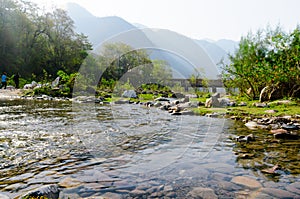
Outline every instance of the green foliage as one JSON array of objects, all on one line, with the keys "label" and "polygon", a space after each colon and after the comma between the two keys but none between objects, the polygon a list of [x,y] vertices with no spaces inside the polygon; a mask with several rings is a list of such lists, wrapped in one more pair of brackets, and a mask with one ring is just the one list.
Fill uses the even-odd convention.
[{"label": "green foliage", "polygon": [[[157,60],[151,60],[149,56],[145,50],[136,50],[130,46],[123,43],[109,43],[104,46],[99,56],[95,55],[89,55],[84,63],[80,74],[87,79],[92,80],[86,83],[90,85],[97,85],[99,91],[104,90],[108,90],[111,92],[121,93],[122,91],[136,88],[143,84],[147,84],[153,82],[166,85],[166,83],[172,76],[172,72],[170,66],[165,61]],[[97,75],[93,76],[93,74],[101,74],[100,81],[97,80]]]},{"label": "green foliage", "polygon": [[74,23],[64,10],[58,9],[51,11],[45,12],[34,4],[28,1],[18,0],[2,0],[0,6],[0,11],[1,15],[0,22],[0,44],[1,48],[0,55],[0,64],[3,70],[9,73],[15,73],[19,72],[23,78],[30,78],[33,73],[37,78],[32,79],[36,81],[44,81],[53,78],[58,70],[63,70],[69,73],[76,72],[87,55],[87,51],[91,49],[91,46],[87,40],[86,36],[74,32]]},{"label": "green foliage", "polygon": [[138,97],[140,100],[147,100],[145,101],[150,100],[156,99],[155,98],[156,96],[152,94],[139,94]]},{"label": "green foliage", "polygon": [[300,97],[300,67],[299,63],[300,59],[300,27],[297,27],[295,30],[288,34],[283,31],[278,27],[274,30],[268,29],[259,31],[255,34],[248,33],[248,36],[241,39],[238,50],[232,55],[230,55],[231,64],[224,66],[224,71],[223,75],[225,86],[231,88],[238,88],[242,95],[246,95],[251,99],[257,99],[259,96],[263,88],[267,87],[269,90],[268,100],[273,99],[287,97]]}]

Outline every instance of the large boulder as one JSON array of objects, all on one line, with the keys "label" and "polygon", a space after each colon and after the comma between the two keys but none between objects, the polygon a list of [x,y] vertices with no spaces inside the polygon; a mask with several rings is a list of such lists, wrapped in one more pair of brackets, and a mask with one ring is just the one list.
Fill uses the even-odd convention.
[{"label": "large boulder", "polygon": [[137,98],[137,95],[135,91],[133,90],[127,90],[123,92],[122,97],[129,98]]},{"label": "large boulder", "polygon": [[219,93],[216,93],[212,95],[211,98],[207,99],[205,105],[205,107],[209,108],[212,107],[221,107],[221,105],[219,101],[220,95]]}]

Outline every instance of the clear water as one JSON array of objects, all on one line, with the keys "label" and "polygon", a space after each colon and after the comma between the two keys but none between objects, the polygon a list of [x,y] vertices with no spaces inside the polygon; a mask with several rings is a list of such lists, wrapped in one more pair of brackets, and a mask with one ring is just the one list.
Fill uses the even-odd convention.
[{"label": "clear water", "polygon": [[[268,132],[254,132],[259,138],[255,143],[245,145],[237,143],[231,137],[252,133],[241,124],[230,120],[195,116],[172,116],[165,112],[155,108],[149,108],[139,105],[111,105],[103,106],[96,104],[74,104],[67,102],[20,100],[0,101],[0,191],[13,198],[18,197],[42,185],[61,184],[61,198],[82,198],[95,197],[110,193],[126,198],[136,189],[144,191],[144,198],[150,197],[162,187],[159,197],[169,194],[169,197],[184,198],[194,187],[204,187],[211,188],[219,198],[237,198],[244,194],[251,196],[264,188],[274,188],[278,190],[287,191],[286,186],[292,183],[299,182],[299,141],[285,141],[275,145],[269,142],[263,142],[270,137]],[[245,176],[253,178],[262,185],[259,189],[252,190],[244,186],[231,183],[232,179],[237,176]],[[264,168],[273,166],[278,162],[285,168],[277,175],[266,175],[260,171]],[[243,159],[239,158],[241,153],[252,153],[254,157]],[[64,184],[68,178],[69,185]]]}]

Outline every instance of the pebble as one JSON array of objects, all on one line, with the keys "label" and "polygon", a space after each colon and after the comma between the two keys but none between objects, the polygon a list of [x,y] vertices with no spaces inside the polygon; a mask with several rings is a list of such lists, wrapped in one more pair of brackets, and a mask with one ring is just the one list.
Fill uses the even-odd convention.
[{"label": "pebble", "polygon": [[[121,199],[122,198],[121,195],[114,193],[108,192],[106,193],[102,195],[101,195],[101,199],[102,199],[102,198],[105,199]],[[98,196],[97,198],[94,199],[100,199]],[[93,197],[88,198],[91,199],[93,199]]]},{"label": "pebble", "polygon": [[244,186],[252,189],[256,189],[261,187],[262,186],[259,182],[252,178],[244,176],[239,176],[235,177],[230,181],[236,184]]},{"label": "pebble", "polygon": [[61,187],[66,188],[74,188],[79,186],[83,183],[81,182],[77,179],[69,177],[67,177],[65,178],[57,184]]},{"label": "pebble", "polygon": [[0,198],[3,199],[9,199],[11,198],[6,195],[1,193],[0,194]]},{"label": "pebble", "polygon": [[296,182],[294,183],[293,183],[287,186],[286,189],[289,191],[300,195],[300,182]]},{"label": "pebble", "polygon": [[215,190],[213,190],[209,188],[197,187],[196,188],[192,188],[194,189],[188,193],[188,197],[195,198],[203,198],[216,199],[218,198],[214,191]]},{"label": "pebble", "polygon": [[293,194],[287,191],[279,189],[271,188],[262,188],[261,192],[262,190],[262,192],[274,197],[279,198],[294,198],[295,196],[295,194]]},{"label": "pebble", "polygon": [[249,122],[248,122],[244,125],[250,129],[257,129],[258,125],[257,122],[251,121]]},{"label": "pebble", "polygon": [[146,195],[146,191],[142,190],[136,189],[132,191],[131,190],[130,195],[137,196],[141,196]]},{"label": "pebble", "polygon": [[164,192],[166,192],[173,191],[173,187],[169,185],[168,185],[164,187]]},{"label": "pebble", "polygon": [[237,105],[240,106],[247,106],[247,103],[245,102],[241,102]]},{"label": "pebble", "polygon": [[283,129],[288,130],[298,130],[299,128],[299,127],[295,125],[291,125],[283,124],[282,127]]},{"label": "pebble", "polygon": [[22,189],[26,187],[26,184],[22,183],[15,183],[17,184],[12,184],[5,187],[4,188],[3,190],[6,191],[16,191],[20,189]]},{"label": "pebble", "polygon": [[42,196],[46,198],[57,199],[59,198],[59,195],[60,191],[58,187],[58,185],[45,185],[38,188],[27,193],[25,196],[24,196],[20,198],[25,198],[27,197],[32,198],[30,197],[36,198],[40,198]]},{"label": "pebble", "polygon": [[224,181],[220,181],[218,182],[217,182],[221,189],[222,188],[224,190],[231,191],[229,192],[239,190],[241,187],[240,186],[230,182]]},{"label": "pebble", "polygon": [[269,131],[273,134],[282,133],[287,133],[287,130],[283,129],[277,129]]},{"label": "pebble", "polygon": [[268,107],[268,104],[266,103],[255,103],[252,105],[260,108],[263,108]]},{"label": "pebble", "polygon": [[265,113],[273,114],[279,112],[276,110],[266,110]]}]

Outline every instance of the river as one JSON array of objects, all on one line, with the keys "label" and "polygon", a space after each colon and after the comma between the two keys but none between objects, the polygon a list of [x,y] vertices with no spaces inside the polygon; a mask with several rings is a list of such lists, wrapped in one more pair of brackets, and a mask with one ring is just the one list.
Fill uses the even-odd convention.
[{"label": "river", "polygon": [[[139,105],[104,105],[83,103],[79,104],[65,101],[12,100],[0,101],[0,191],[11,198],[17,198],[43,185],[59,184],[60,188],[60,198],[96,198],[101,196],[111,198],[195,198],[199,197],[222,198],[300,198],[300,165],[299,140],[288,140],[274,141],[267,131],[250,131],[241,123],[227,119],[196,116],[173,116],[156,108],[150,108]],[[254,133],[258,139],[252,143],[237,143],[233,137]],[[261,169],[269,168],[280,163],[281,169],[273,174],[264,174]]]}]

